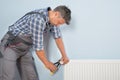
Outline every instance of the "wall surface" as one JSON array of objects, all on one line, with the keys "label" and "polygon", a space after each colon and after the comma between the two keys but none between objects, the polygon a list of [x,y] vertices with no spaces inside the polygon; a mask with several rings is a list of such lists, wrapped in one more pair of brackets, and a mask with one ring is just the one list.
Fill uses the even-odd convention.
[{"label": "wall surface", "polygon": [[[57,6],[58,5],[65,5],[69,7],[71,9],[72,13],[72,18],[71,23],[69,26],[65,25],[61,26],[62,35],[66,50],[67,53],[70,59],[120,59],[120,0],[0,0],[0,40],[6,32],[8,27],[21,17],[27,12],[35,9],[44,8],[50,6],[53,8]],[[41,62],[37,57],[33,51],[33,54],[35,58],[37,69],[39,74],[40,80],[63,80],[64,75],[63,74],[63,66],[55,75],[51,76],[49,73],[49,70],[45,69],[43,64]],[[45,40],[46,51],[46,55],[47,55],[49,60],[53,62],[57,61],[60,57],[60,55],[52,36],[48,35],[46,35]]]}]

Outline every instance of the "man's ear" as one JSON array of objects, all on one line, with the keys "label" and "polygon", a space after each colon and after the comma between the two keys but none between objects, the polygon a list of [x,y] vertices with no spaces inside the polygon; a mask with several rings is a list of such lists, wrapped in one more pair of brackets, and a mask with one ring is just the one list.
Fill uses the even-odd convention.
[{"label": "man's ear", "polygon": [[60,13],[57,11],[55,11],[55,16],[58,16]]}]

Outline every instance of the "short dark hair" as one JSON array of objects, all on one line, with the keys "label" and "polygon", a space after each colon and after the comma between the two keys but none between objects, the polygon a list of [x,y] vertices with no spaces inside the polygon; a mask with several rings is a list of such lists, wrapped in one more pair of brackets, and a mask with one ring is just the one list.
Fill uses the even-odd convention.
[{"label": "short dark hair", "polygon": [[65,19],[66,24],[70,25],[69,24],[71,19],[71,11],[68,7],[64,5],[59,5],[61,6],[57,6],[54,10],[55,11],[59,11],[60,12],[62,17],[64,18],[62,19]]}]

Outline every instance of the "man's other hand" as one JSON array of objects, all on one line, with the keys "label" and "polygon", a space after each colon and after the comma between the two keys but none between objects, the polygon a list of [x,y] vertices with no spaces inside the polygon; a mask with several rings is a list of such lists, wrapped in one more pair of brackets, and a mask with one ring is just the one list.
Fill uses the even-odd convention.
[{"label": "man's other hand", "polygon": [[49,63],[45,64],[45,67],[51,71],[51,72],[55,72],[57,69],[57,68],[52,62],[48,62]]},{"label": "man's other hand", "polygon": [[69,62],[69,58],[67,57],[62,57],[60,60],[64,63],[62,64],[67,64]]}]

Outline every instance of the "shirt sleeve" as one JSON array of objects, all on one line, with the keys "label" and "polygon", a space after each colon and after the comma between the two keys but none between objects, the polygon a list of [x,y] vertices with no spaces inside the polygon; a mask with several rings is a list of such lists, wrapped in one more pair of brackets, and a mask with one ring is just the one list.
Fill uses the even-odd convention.
[{"label": "shirt sleeve", "polygon": [[31,32],[33,36],[32,35],[33,41],[33,48],[36,50],[43,50],[44,49],[43,40],[43,27],[44,29],[43,21],[39,18],[35,18],[33,19],[32,19],[30,23],[31,27]]},{"label": "shirt sleeve", "polygon": [[53,35],[54,39],[61,38],[61,32],[59,28],[55,26],[53,26],[50,31],[51,31],[51,32]]}]

